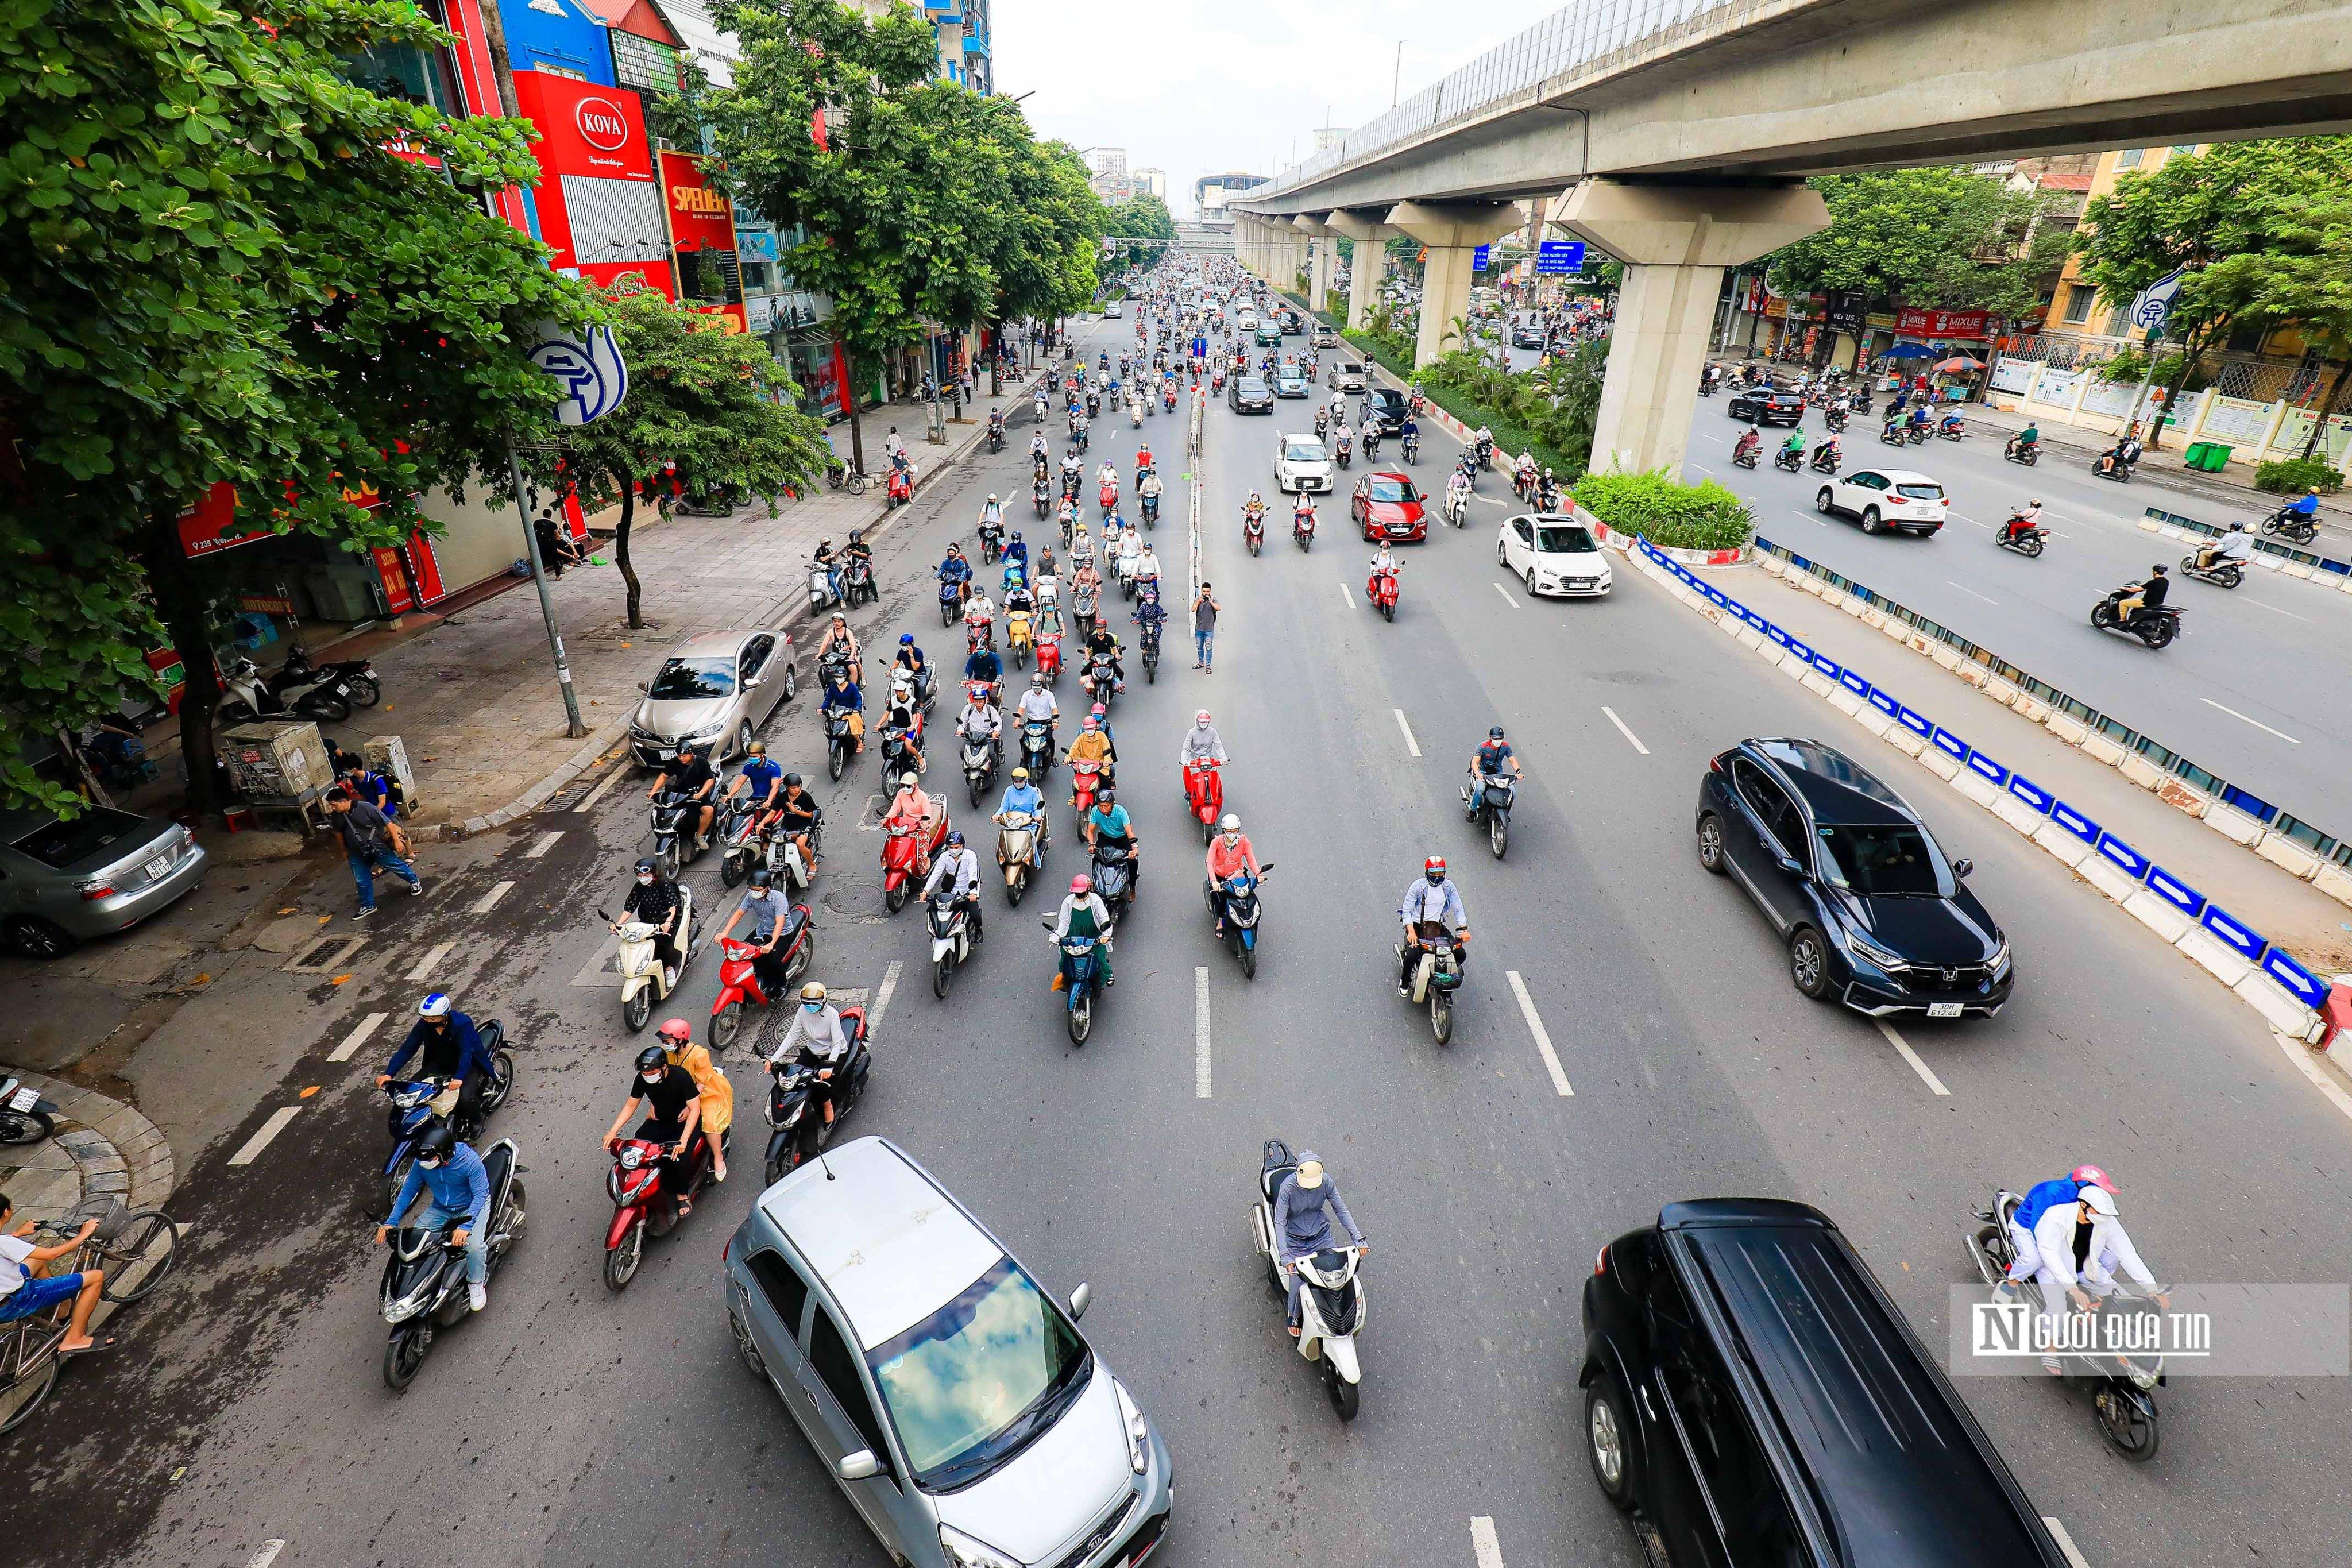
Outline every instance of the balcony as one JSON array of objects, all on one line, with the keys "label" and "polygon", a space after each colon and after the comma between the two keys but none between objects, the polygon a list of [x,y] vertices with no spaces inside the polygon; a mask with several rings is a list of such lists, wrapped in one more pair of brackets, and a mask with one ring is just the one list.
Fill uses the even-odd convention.
[{"label": "balcony", "polygon": [[962,51],[966,59],[988,59],[991,56],[991,47],[988,36],[985,32],[968,27],[962,42]]}]

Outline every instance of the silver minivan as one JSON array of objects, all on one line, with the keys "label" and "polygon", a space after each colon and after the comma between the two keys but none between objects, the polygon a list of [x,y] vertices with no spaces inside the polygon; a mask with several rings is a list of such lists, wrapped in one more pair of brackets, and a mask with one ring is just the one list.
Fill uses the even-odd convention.
[{"label": "silver minivan", "polygon": [[1081,1283],[1066,1306],[1055,1301],[984,1226],[907,1154],[887,1140],[870,1136],[839,1146],[765,1191],[724,1248],[724,1293],[734,1341],[750,1368],[767,1378],[892,1561],[929,1568],[1137,1568],[1162,1540],[1172,1504],[1172,1466],[1162,1439],[1075,1327],[1089,1295]]}]

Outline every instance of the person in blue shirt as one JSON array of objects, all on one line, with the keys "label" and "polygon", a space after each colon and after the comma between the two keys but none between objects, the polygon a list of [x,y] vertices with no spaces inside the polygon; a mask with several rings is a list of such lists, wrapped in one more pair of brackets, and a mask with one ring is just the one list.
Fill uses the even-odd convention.
[{"label": "person in blue shirt", "polygon": [[2096,1186],[2113,1194],[2116,1184],[2099,1166],[2086,1164],[2077,1166],[2065,1176],[2041,1182],[2029,1189],[2018,1209],[2011,1215],[2010,1229],[2013,1258],[2006,1280],[2013,1286],[2033,1277],[2042,1265],[2034,1233],[2038,1221],[2051,1208],[2078,1202],[2084,1187]]},{"label": "person in blue shirt", "polygon": [[477,1027],[468,1016],[455,1010],[448,994],[433,992],[420,1002],[418,1019],[375,1080],[379,1089],[400,1076],[412,1058],[416,1059],[419,1078],[458,1079],[460,1088],[453,1117],[471,1126],[479,1126],[481,1095],[497,1069]]},{"label": "person in blue shirt", "polygon": [[1002,659],[992,645],[983,643],[977,646],[968,658],[964,668],[964,680],[969,681],[984,681],[989,685],[992,700],[1003,677]]},{"label": "person in blue shirt", "polygon": [[946,555],[934,575],[940,581],[956,588],[959,604],[968,593],[972,573],[970,563],[963,556],[959,544],[951,543],[947,548]]},{"label": "person in blue shirt", "polygon": [[856,742],[857,752],[862,752],[865,743],[862,717],[865,705],[861,689],[847,669],[835,670],[820,703],[820,713],[829,716],[836,712],[848,713],[851,732]]},{"label": "person in blue shirt", "polygon": [[1106,784],[1098,792],[1084,823],[1085,837],[1090,851],[1097,849],[1105,840],[1126,847],[1132,861],[1139,863],[1139,849],[1134,843],[1129,817],[1125,806],[1117,802],[1114,790]]},{"label": "person in blue shirt", "polygon": [[1032,784],[1030,771],[1025,767],[1015,767],[992,819],[1002,826],[1007,814],[1023,813],[1032,816],[1035,825],[1038,857],[1041,861],[1050,841],[1049,817],[1045,809],[1043,794]]},{"label": "person in blue shirt", "polygon": [[2284,514],[2305,520],[2315,519],[2319,503],[2319,490],[2315,487],[2308,489],[2305,495],[2298,499],[2283,509]]},{"label": "person in blue shirt", "polygon": [[781,788],[783,774],[782,767],[766,755],[765,742],[754,741],[735,779],[731,781],[723,798],[731,801],[739,795],[744,795],[748,809],[755,812],[773,806]]},{"label": "person in blue shirt", "polygon": [[470,1310],[479,1311],[487,1306],[488,1229],[489,1218],[489,1189],[486,1168],[479,1155],[457,1139],[448,1126],[437,1123],[428,1127],[417,1139],[415,1157],[385,1221],[376,1228],[376,1244],[384,1246],[392,1229],[416,1197],[420,1187],[430,1190],[433,1202],[419,1222],[421,1227],[435,1231],[456,1221],[463,1221],[451,1238],[465,1250]]},{"label": "person in blue shirt", "polygon": [[910,633],[902,633],[899,647],[893,664],[894,669],[904,668],[911,673],[919,700],[928,702],[932,697],[933,675],[926,656]]},{"label": "person in blue shirt", "polygon": [[1003,587],[1008,593],[1016,583],[1024,580],[1028,574],[1030,550],[1020,531],[1014,530],[1005,543],[1003,553],[1004,564]]}]

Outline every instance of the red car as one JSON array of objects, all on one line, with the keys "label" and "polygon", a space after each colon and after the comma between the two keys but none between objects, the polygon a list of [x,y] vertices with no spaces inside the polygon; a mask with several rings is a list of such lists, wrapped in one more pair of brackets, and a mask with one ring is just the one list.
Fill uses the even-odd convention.
[{"label": "red car", "polygon": [[1351,513],[1366,542],[1425,542],[1429,529],[1421,494],[1409,476],[1397,470],[1370,473],[1357,483],[1351,498]]}]

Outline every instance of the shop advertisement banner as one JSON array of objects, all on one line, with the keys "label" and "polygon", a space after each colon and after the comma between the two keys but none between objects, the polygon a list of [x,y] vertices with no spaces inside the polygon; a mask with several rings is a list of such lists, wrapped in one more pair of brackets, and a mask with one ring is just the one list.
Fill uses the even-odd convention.
[{"label": "shop advertisement banner", "polygon": [[641,102],[637,93],[532,70],[515,73],[517,101],[544,138],[536,152],[544,171],[552,175],[575,174],[646,182],[655,177]]},{"label": "shop advertisement banner", "polygon": [[1830,330],[1858,337],[1864,329],[1866,315],[1866,297],[1862,291],[1834,290],[1824,295],[1824,319]]},{"label": "shop advertisement banner", "polygon": [[236,520],[236,489],[224,480],[213,485],[205,499],[177,521],[184,555],[193,559],[267,537],[271,531],[267,528],[238,529]]},{"label": "shop advertisement banner", "polygon": [[697,157],[664,150],[656,154],[656,164],[671,228],[673,246],[679,251],[711,249],[725,252],[736,252],[737,243],[731,202],[726,195],[706,182]]},{"label": "shop advertisement banner", "polygon": [[1982,310],[1958,311],[1925,310],[1906,307],[1896,313],[1895,330],[1901,334],[1931,339],[1982,339],[1988,335],[1989,312]]}]

